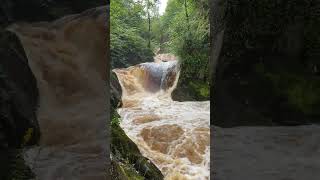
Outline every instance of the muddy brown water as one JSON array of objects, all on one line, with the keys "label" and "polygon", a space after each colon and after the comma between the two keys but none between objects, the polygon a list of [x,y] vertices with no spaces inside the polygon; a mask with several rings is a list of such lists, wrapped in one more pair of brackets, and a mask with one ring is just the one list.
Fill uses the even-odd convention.
[{"label": "muddy brown water", "polygon": [[8,28],[19,37],[28,58],[28,63],[36,78],[39,91],[39,106],[36,111],[40,127],[41,135],[40,145],[29,149],[25,149],[24,158],[35,174],[38,180],[106,180],[106,160],[108,151],[106,126],[107,118],[107,89],[105,81],[107,80],[107,53],[106,49],[107,15],[108,7],[98,7],[79,14],[67,16],[53,22],[45,22],[29,24],[25,23],[15,24]]},{"label": "muddy brown water", "polygon": [[126,68],[113,70],[117,75],[123,92],[122,97],[123,106],[117,110],[121,117],[120,125],[126,133],[137,145],[142,154],[151,160],[162,172],[167,180],[204,180],[210,178],[209,168],[210,164],[210,101],[196,102],[176,102],[171,99],[171,94],[177,84],[179,76],[179,65],[178,61],[172,60],[164,62],[158,59],[154,62],[144,63]]}]

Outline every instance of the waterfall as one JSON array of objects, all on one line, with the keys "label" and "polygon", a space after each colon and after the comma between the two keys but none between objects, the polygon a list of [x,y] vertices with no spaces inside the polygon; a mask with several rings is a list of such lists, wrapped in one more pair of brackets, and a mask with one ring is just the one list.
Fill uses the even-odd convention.
[{"label": "waterfall", "polygon": [[126,68],[114,69],[122,89],[122,107],[118,109],[121,119],[120,125],[126,133],[138,146],[141,153],[152,161],[162,172],[167,180],[183,179],[198,180],[205,180],[210,178],[209,164],[210,158],[210,101],[196,102],[176,102],[171,99],[171,94],[177,85],[180,72],[178,60],[162,61],[157,60],[154,62],[149,62],[140,64]]},{"label": "waterfall", "polygon": [[98,7],[79,14],[64,17],[53,22],[25,23],[14,24],[7,29],[16,34],[19,38],[28,58],[28,63],[32,71],[36,78],[39,91],[39,106],[37,110],[37,117],[39,122],[41,134],[40,146],[25,150],[25,159],[36,175],[39,180],[55,180],[59,179],[72,180],[105,179],[107,151],[106,136],[107,116],[107,92],[106,81],[108,76],[107,69],[107,63],[108,59],[107,50],[107,15],[108,7]]}]

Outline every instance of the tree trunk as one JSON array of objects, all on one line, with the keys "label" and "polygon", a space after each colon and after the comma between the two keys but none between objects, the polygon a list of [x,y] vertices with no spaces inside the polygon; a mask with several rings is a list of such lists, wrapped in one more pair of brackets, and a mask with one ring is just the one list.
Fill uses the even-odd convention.
[{"label": "tree trunk", "polygon": [[149,0],[147,1],[147,5],[148,19],[148,46],[150,49],[151,45],[151,24],[150,9],[150,1]]},{"label": "tree trunk", "polygon": [[184,0],[185,11],[187,23],[188,33],[190,31],[189,18],[187,6],[187,0]]}]

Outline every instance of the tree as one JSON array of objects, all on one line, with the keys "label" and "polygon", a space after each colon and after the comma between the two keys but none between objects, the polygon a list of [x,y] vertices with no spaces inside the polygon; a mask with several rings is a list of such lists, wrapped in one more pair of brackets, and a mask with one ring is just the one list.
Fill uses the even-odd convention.
[{"label": "tree", "polygon": [[111,31],[110,38],[111,44],[110,42],[111,49],[112,67],[124,67],[142,62],[143,61],[151,61],[153,56],[152,51],[147,45],[148,33],[148,29],[145,25],[147,24],[146,19],[146,11],[144,2],[140,1],[128,0],[120,0],[111,2],[110,13]]},{"label": "tree", "polygon": [[157,3],[159,3],[159,1],[157,0],[146,0],[145,4],[146,4],[147,17],[148,21],[148,47],[151,48],[151,41],[152,35],[151,28],[152,24],[151,19],[157,15],[158,14],[158,10]]},{"label": "tree", "polygon": [[187,23],[188,31],[190,31],[189,18],[188,11],[187,0],[184,0],[184,4],[186,17]]},{"label": "tree", "polygon": [[147,0],[147,7],[148,21],[148,46],[150,49],[151,45],[151,24],[150,9],[150,0]]}]

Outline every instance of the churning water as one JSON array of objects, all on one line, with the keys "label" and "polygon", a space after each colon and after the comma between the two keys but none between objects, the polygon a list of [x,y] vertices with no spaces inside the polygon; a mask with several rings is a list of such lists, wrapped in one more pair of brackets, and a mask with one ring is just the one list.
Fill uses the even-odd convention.
[{"label": "churning water", "polygon": [[210,101],[196,102],[179,102],[171,100],[171,94],[177,84],[179,76],[179,68],[178,61],[170,61],[166,62],[156,61],[157,62],[144,63],[124,69],[114,69],[122,88],[122,107],[117,110],[120,115],[122,120],[120,125],[126,133],[138,146],[142,154],[153,162],[162,172],[167,180],[203,180],[210,179],[209,163],[210,157]]},{"label": "churning water", "polygon": [[8,29],[17,34],[25,50],[28,59],[28,63],[32,71],[36,78],[39,91],[39,106],[37,110],[37,115],[40,127],[41,135],[40,146],[26,150],[25,155],[25,159],[39,180],[104,180],[106,171],[107,145],[106,129],[107,123],[107,89],[106,85],[107,75],[107,43],[106,39],[107,11],[107,7],[101,7],[89,10],[81,14],[71,15],[50,23],[44,22],[32,24],[17,24]]}]

